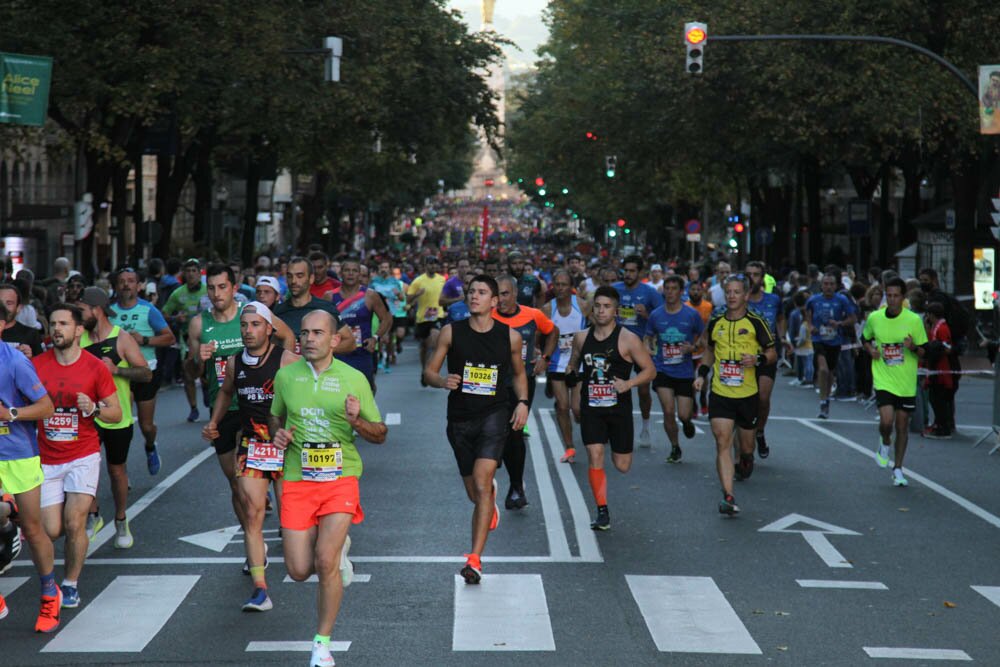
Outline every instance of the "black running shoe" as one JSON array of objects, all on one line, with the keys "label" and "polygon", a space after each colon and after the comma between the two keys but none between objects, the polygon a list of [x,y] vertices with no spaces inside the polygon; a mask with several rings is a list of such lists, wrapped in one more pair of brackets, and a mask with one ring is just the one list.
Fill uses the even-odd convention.
[{"label": "black running shoe", "polygon": [[607,506],[600,506],[598,509],[597,515],[595,519],[591,524],[591,528],[596,531],[605,531],[610,529],[610,518]]},{"label": "black running shoe", "polygon": [[4,573],[12,567],[12,562],[19,554],[21,550],[21,541],[18,527],[12,521],[8,521],[6,525],[0,529],[0,574]]},{"label": "black running shoe", "polygon": [[678,446],[672,447],[670,455],[667,457],[666,462],[674,464],[681,462],[682,458],[682,449]]},{"label": "black running shoe", "polygon": [[516,510],[523,509],[528,503],[525,496],[523,488],[517,489],[512,486],[509,490],[505,500],[505,508],[508,510]]},{"label": "black running shoe", "polygon": [[724,494],[724,498],[719,504],[718,508],[720,514],[725,514],[730,516],[734,516],[740,512],[740,508],[736,504],[735,499],[732,495]]},{"label": "black running shoe", "polygon": [[694,424],[690,421],[682,422],[683,432],[686,438],[691,439],[695,436],[696,432]]},{"label": "black running shoe", "polygon": [[753,454],[745,455],[741,454],[738,466],[739,467],[742,480],[746,480],[750,478],[753,472],[754,466],[754,459]]},{"label": "black running shoe", "polygon": [[768,444],[767,444],[765,435],[763,431],[759,431],[756,435],[756,439],[757,451],[761,459],[767,459],[770,453]]}]

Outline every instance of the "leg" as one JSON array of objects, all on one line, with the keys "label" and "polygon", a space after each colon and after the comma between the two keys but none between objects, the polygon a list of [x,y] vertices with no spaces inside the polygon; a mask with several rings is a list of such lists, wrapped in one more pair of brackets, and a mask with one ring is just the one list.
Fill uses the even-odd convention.
[{"label": "leg", "polygon": [[553,391],[555,402],[556,417],[565,450],[572,449],[573,447],[572,424],[570,416],[570,393],[565,381],[556,381],[550,380],[549,383]]},{"label": "leg", "polygon": [[523,476],[526,463],[526,446],[523,432],[511,429],[508,434],[503,452],[503,462],[508,472],[511,488],[520,491],[523,487]]},{"label": "leg", "polygon": [[[664,429],[672,447],[675,448],[679,446],[679,429],[676,421],[675,402],[675,392],[668,387],[661,386],[657,388],[656,392],[662,409],[664,420]],[[690,421],[690,414],[687,419]]]},{"label": "leg", "polygon": [[815,355],[816,379],[816,384],[820,391],[820,401],[827,401],[829,397],[829,392],[832,379],[825,354],[821,351],[817,351]]},{"label": "leg", "polygon": [[86,518],[93,497],[88,494],[68,492],[63,509],[63,518],[66,536],[65,555],[65,578],[71,581],[77,581],[81,574],[89,542],[86,532]]},{"label": "leg", "polygon": [[694,416],[694,399],[690,396],[676,396],[677,408],[677,416],[682,424],[687,424],[691,422]]},{"label": "leg", "polygon": [[639,401],[641,416],[644,422],[648,422],[651,413],[652,403],[652,399],[650,383],[646,383],[644,384],[638,385],[637,390]]},{"label": "leg", "polygon": [[317,526],[304,530],[294,530],[282,526],[282,543],[286,569],[290,577],[297,582],[305,581],[315,572],[314,555],[314,549],[317,538]]},{"label": "leg", "polygon": [[332,632],[340,607],[343,595],[343,586],[340,570],[341,555],[353,515],[345,513],[323,515],[320,519],[314,553],[315,568],[319,578],[317,635],[329,637]]},{"label": "leg", "polygon": [[238,477],[236,481],[239,501],[243,512],[242,520],[247,558],[256,587],[267,587],[263,571],[266,556],[263,529],[267,493],[270,479],[264,478]]},{"label": "leg", "polygon": [[756,431],[752,428],[747,429],[743,428],[739,428],[737,432],[740,453],[742,457],[752,457],[754,452],[755,444],[755,438],[754,438]]},{"label": "leg", "polygon": [[879,432],[882,444],[888,446],[891,442],[894,420],[894,409],[892,405],[883,405],[878,408],[879,416]]},{"label": "leg", "polygon": [[[236,474],[236,447],[226,452],[217,454],[217,459],[221,469],[227,480],[230,487],[231,495],[231,502],[235,514],[244,530],[246,529],[244,506],[240,500]],[[225,438],[225,433],[220,436]]]},{"label": "leg", "polygon": [[[126,511],[128,499],[128,489],[129,483],[126,464],[111,464],[109,461],[107,468],[111,484],[111,488],[115,505],[115,519],[122,522],[126,517]],[[96,504],[94,504],[94,511],[96,511]],[[93,501],[96,503],[96,497]]]},{"label": "leg", "polygon": [[758,376],[757,380],[759,389],[758,406],[758,417],[757,430],[760,434],[764,432],[771,408],[771,396],[773,391],[774,379],[766,376]]},{"label": "leg", "polygon": [[908,443],[908,435],[910,419],[910,413],[901,409],[895,411],[894,418],[896,435],[895,442],[895,455],[894,468],[902,468],[905,455]]},{"label": "leg", "polygon": [[145,442],[145,448],[148,453],[154,449],[157,435],[157,428],[154,422],[155,412],[155,397],[154,399],[145,401],[136,401],[136,408],[140,429],[143,435]]},{"label": "leg", "polygon": [[717,447],[717,455],[716,460],[718,477],[726,495],[732,495],[733,489],[734,464],[731,449],[732,439],[735,423],[733,419],[712,418],[710,423]]},{"label": "leg", "polygon": [[50,541],[54,541],[63,535],[63,523],[64,511],[63,513],[64,501],[41,508],[40,516],[41,522],[47,537]]},{"label": "leg", "polygon": [[477,458],[475,462],[472,475],[463,479],[468,495],[475,505],[474,511],[472,516],[471,547],[470,553],[480,556],[484,549],[494,511],[493,484],[494,475],[498,464],[494,459]]},{"label": "leg", "polygon": [[620,473],[627,473],[630,469],[632,464],[633,456],[632,452],[624,453],[612,452],[611,460],[614,466]]},{"label": "leg", "polygon": [[18,508],[18,519],[22,533],[29,545],[32,560],[39,575],[49,575],[53,572],[54,564],[54,548],[51,540],[43,523],[42,511],[40,507],[41,487],[39,486],[28,491],[14,495]]}]

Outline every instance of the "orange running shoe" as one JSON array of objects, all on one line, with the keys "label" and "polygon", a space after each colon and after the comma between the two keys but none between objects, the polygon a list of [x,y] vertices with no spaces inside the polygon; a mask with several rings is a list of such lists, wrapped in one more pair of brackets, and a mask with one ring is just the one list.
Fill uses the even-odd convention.
[{"label": "orange running shoe", "polygon": [[561,459],[561,462],[567,462],[571,463],[575,462],[575,453],[576,455],[575,448],[572,447],[565,450],[564,454]]},{"label": "orange running shoe", "polygon": [[499,523],[499,516],[498,507],[496,503],[497,491],[497,483],[495,478],[492,483],[493,488],[492,493],[492,498],[494,506],[494,509],[489,528],[490,532],[496,529]]},{"label": "orange running shoe", "polygon": [[56,630],[60,623],[60,611],[62,604],[62,592],[58,588],[55,596],[41,596],[41,609],[35,627],[35,632],[50,633]]},{"label": "orange running shoe", "polygon": [[480,556],[476,554],[465,554],[467,560],[465,565],[460,572],[461,575],[467,584],[479,584],[481,579],[482,569]]},{"label": "orange running shoe", "polygon": [[0,594],[0,619],[5,618],[9,613],[9,609],[6,604],[4,597]]}]

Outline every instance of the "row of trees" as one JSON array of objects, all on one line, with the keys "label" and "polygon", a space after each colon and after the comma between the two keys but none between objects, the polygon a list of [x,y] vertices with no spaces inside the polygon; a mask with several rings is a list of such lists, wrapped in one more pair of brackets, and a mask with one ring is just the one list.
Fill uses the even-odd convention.
[{"label": "row of trees", "polygon": [[[313,177],[312,194],[304,200],[303,243],[313,240],[315,220],[347,202],[360,209],[384,209],[415,202],[437,190],[439,178],[450,188],[464,186],[476,124],[492,139],[498,130],[494,98],[481,72],[500,57],[499,40],[491,34],[470,33],[458,14],[447,9],[445,0],[257,0],[165,0],[153,3],[94,0],[8,0],[0,5],[0,44],[5,51],[49,55],[55,59],[49,112],[86,166],[86,183],[80,185],[100,203],[110,191],[112,214],[124,231],[126,218],[145,219],[141,196],[134,211],[124,210],[128,171],[140,165],[143,152],[158,154],[156,218],[164,230],[154,253],[166,257],[182,189],[192,177],[196,187],[195,240],[204,240],[212,209],[213,176],[221,169],[247,177],[247,199],[241,255],[247,263],[252,258],[258,181],[277,165]],[[323,55],[294,54],[289,51],[319,47],[328,34],[345,40],[340,83],[323,82]]]},{"label": "row of trees", "polygon": [[[525,86],[508,133],[510,172],[565,184],[572,194],[563,202],[589,219],[604,222],[624,216],[657,244],[667,248],[666,221],[713,214],[700,211],[703,202],[751,200],[753,225],[773,227],[775,234],[769,260],[793,257],[823,262],[821,218],[821,192],[848,175],[861,198],[871,199],[879,187],[888,194],[892,173],[902,174],[906,194],[894,234],[886,196],[876,211],[881,228],[876,247],[865,247],[863,262],[884,263],[894,249],[916,240],[910,221],[921,212],[920,182],[936,184],[939,199],[953,197],[957,216],[955,277],[960,290],[971,288],[972,247],[989,222],[987,194],[1000,180],[997,139],[979,137],[976,101],[954,77],[924,57],[900,48],[868,44],[797,42],[712,42],[711,35],[806,33],[890,36],[911,41],[947,58],[975,80],[977,65],[1000,61],[994,38],[995,5],[981,0],[964,1],[960,9],[939,0],[892,0],[876,3],[853,0],[831,3],[779,0],[763,3],[662,2],[650,0],[608,4],[599,0],[552,0],[546,17],[552,33],[540,53],[538,72]],[[707,22],[709,35],[703,76],[687,74],[682,26],[693,19]],[[604,155],[618,155],[615,179],[605,176]]]}]

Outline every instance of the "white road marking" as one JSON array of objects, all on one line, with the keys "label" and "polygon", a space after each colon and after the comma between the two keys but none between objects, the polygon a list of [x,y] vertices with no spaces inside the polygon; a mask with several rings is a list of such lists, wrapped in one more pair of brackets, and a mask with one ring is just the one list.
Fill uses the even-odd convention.
[{"label": "white road marking", "polygon": [[141,652],[167,622],[200,578],[200,575],[159,575],[155,576],[118,576],[91,602],[87,605],[43,648],[42,652],[90,653],[95,652]]},{"label": "white road marking", "polygon": [[979,586],[973,585],[971,588],[985,597],[996,606],[1000,607],[1000,586]]},{"label": "white road marking", "polygon": [[973,659],[962,650],[950,649],[895,648],[891,647],[864,647],[864,650],[869,657],[874,658],[906,659],[915,660],[937,660],[970,661]]},{"label": "white road marking", "polygon": [[[851,563],[826,539],[826,534],[843,535],[861,535],[854,531],[795,513],[791,513],[759,529],[758,532],[786,533],[800,533],[806,542],[829,567],[842,568],[852,568]],[[805,524],[820,530],[794,530],[790,527],[801,524]]]},{"label": "white road marking", "polygon": [[214,530],[196,534],[181,537],[177,538],[182,541],[220,553],[228,546],[235,536],[241,532],[241,525],[235,525]]},{"label": "white road marking", "polygon": [[401,424],[401,413],[387,413],[384,422],[386,426],[392,426]]},{"label": "white road marking", "polygon": [[824,562],[828,567],[835,568],[853,568],[852,564],[832,545],[823,533],[816,531],[802,531],[802,535],[806,542]]},{"label": "white road marking", "polygon": [[[573,520],[577,542],[580,552],[580,560],[584,562],[604,562],[594,532],[590,527],[590,517],[588,507],[570,465],[559,463],[564,450],[552,409],[541,409],[539,412],[552,459],[555,463],[557,472],[567,500]],[[585,450],[582,454],[585,462],[586,456]]]},{"label": "white road marking", "polygon": [[[805,419],[800,417],[771,415],[768,420],[793,421],[808,421],[816,423],[842,424],[872,426],[872,419],[859,420],[845,419],[825,419],[821,420],[812,418]],[[964,424],[959,424],[956,428],[963,429],[989,431],[992,427],[988,426]]]},{"label": "white road marking", "polygon": [[626,575],[626,579],[658,650],[664,652],[743,654],[762,654],[760,649],[721,591],[710,577]]},{"label": "white road marking", "polygon": [[[282,583],[318,583],[318,575],[313,574],[306,580],[302,582],[297,582],[287,575],[286,575]],[[364,574],[354,573],[352,581],[354,583],[369,583],[371,579],[371,574]]]},{"label": "white road marking", "polygon": [[[254,641],[247,644],[245,652],[311,652],[312,648],[312,641]],[[344,652],[348,651],[351,644],[351,641],[330,641],[330,652]]]},{"label": "white road marking", "polygon": [[461,576],[455,575],[453,651],[555,651],[555,644],[541,575],[535,574],[515,575],[484,575],[479,585],[468,585]]},{"label": "white road marking", "polygon": [[[989,523],[995,527],[1000,528],[1000,518],[952,491],[907,467],[905,473],[908,478],[917,481],[938,494],[952,501],[967,511]],[[827,436],[832,439],[853,449],[874,460],[875,454],[873,448],[866,448],[830,430],[812,423],[805,419],[795,419],[800,423]]]},{"label": "white road marking", "polygon": [[829,580],[817,580],[797,579],[796,582],[803,588],[847,589],[874,590],[888,590],[887,586],[881,582],[871,581],[851,581]]},{"label": "white road marking", "polygon": [[550,474],[544,449],[541,442],[541,432],[533,411],[529,415],[529,427],[534,436],[528,438],[528,446],[538,492],[538,498],[542,508],[550,555],[554,558],[567,560],[571,558],[570,548],[561,515],[553,483]]},{"label": "white road marking", "polygon": [[0,595],[5,597],[10,595],[15,591],[29,579],[29,577],[4,577],[0,579]]},{"label": "white road marking", "polygon": [[[135,502],[128,506],[128,515],[130,522],[134,525],[135,518],[152,503],[204,461],[214,455],[214,448],[208,447],[199,452],[163,480]],[[91,542],[87,552],[88,557],[112,538],[115,534],[114,522],[109,522],[95,537]]]}]

